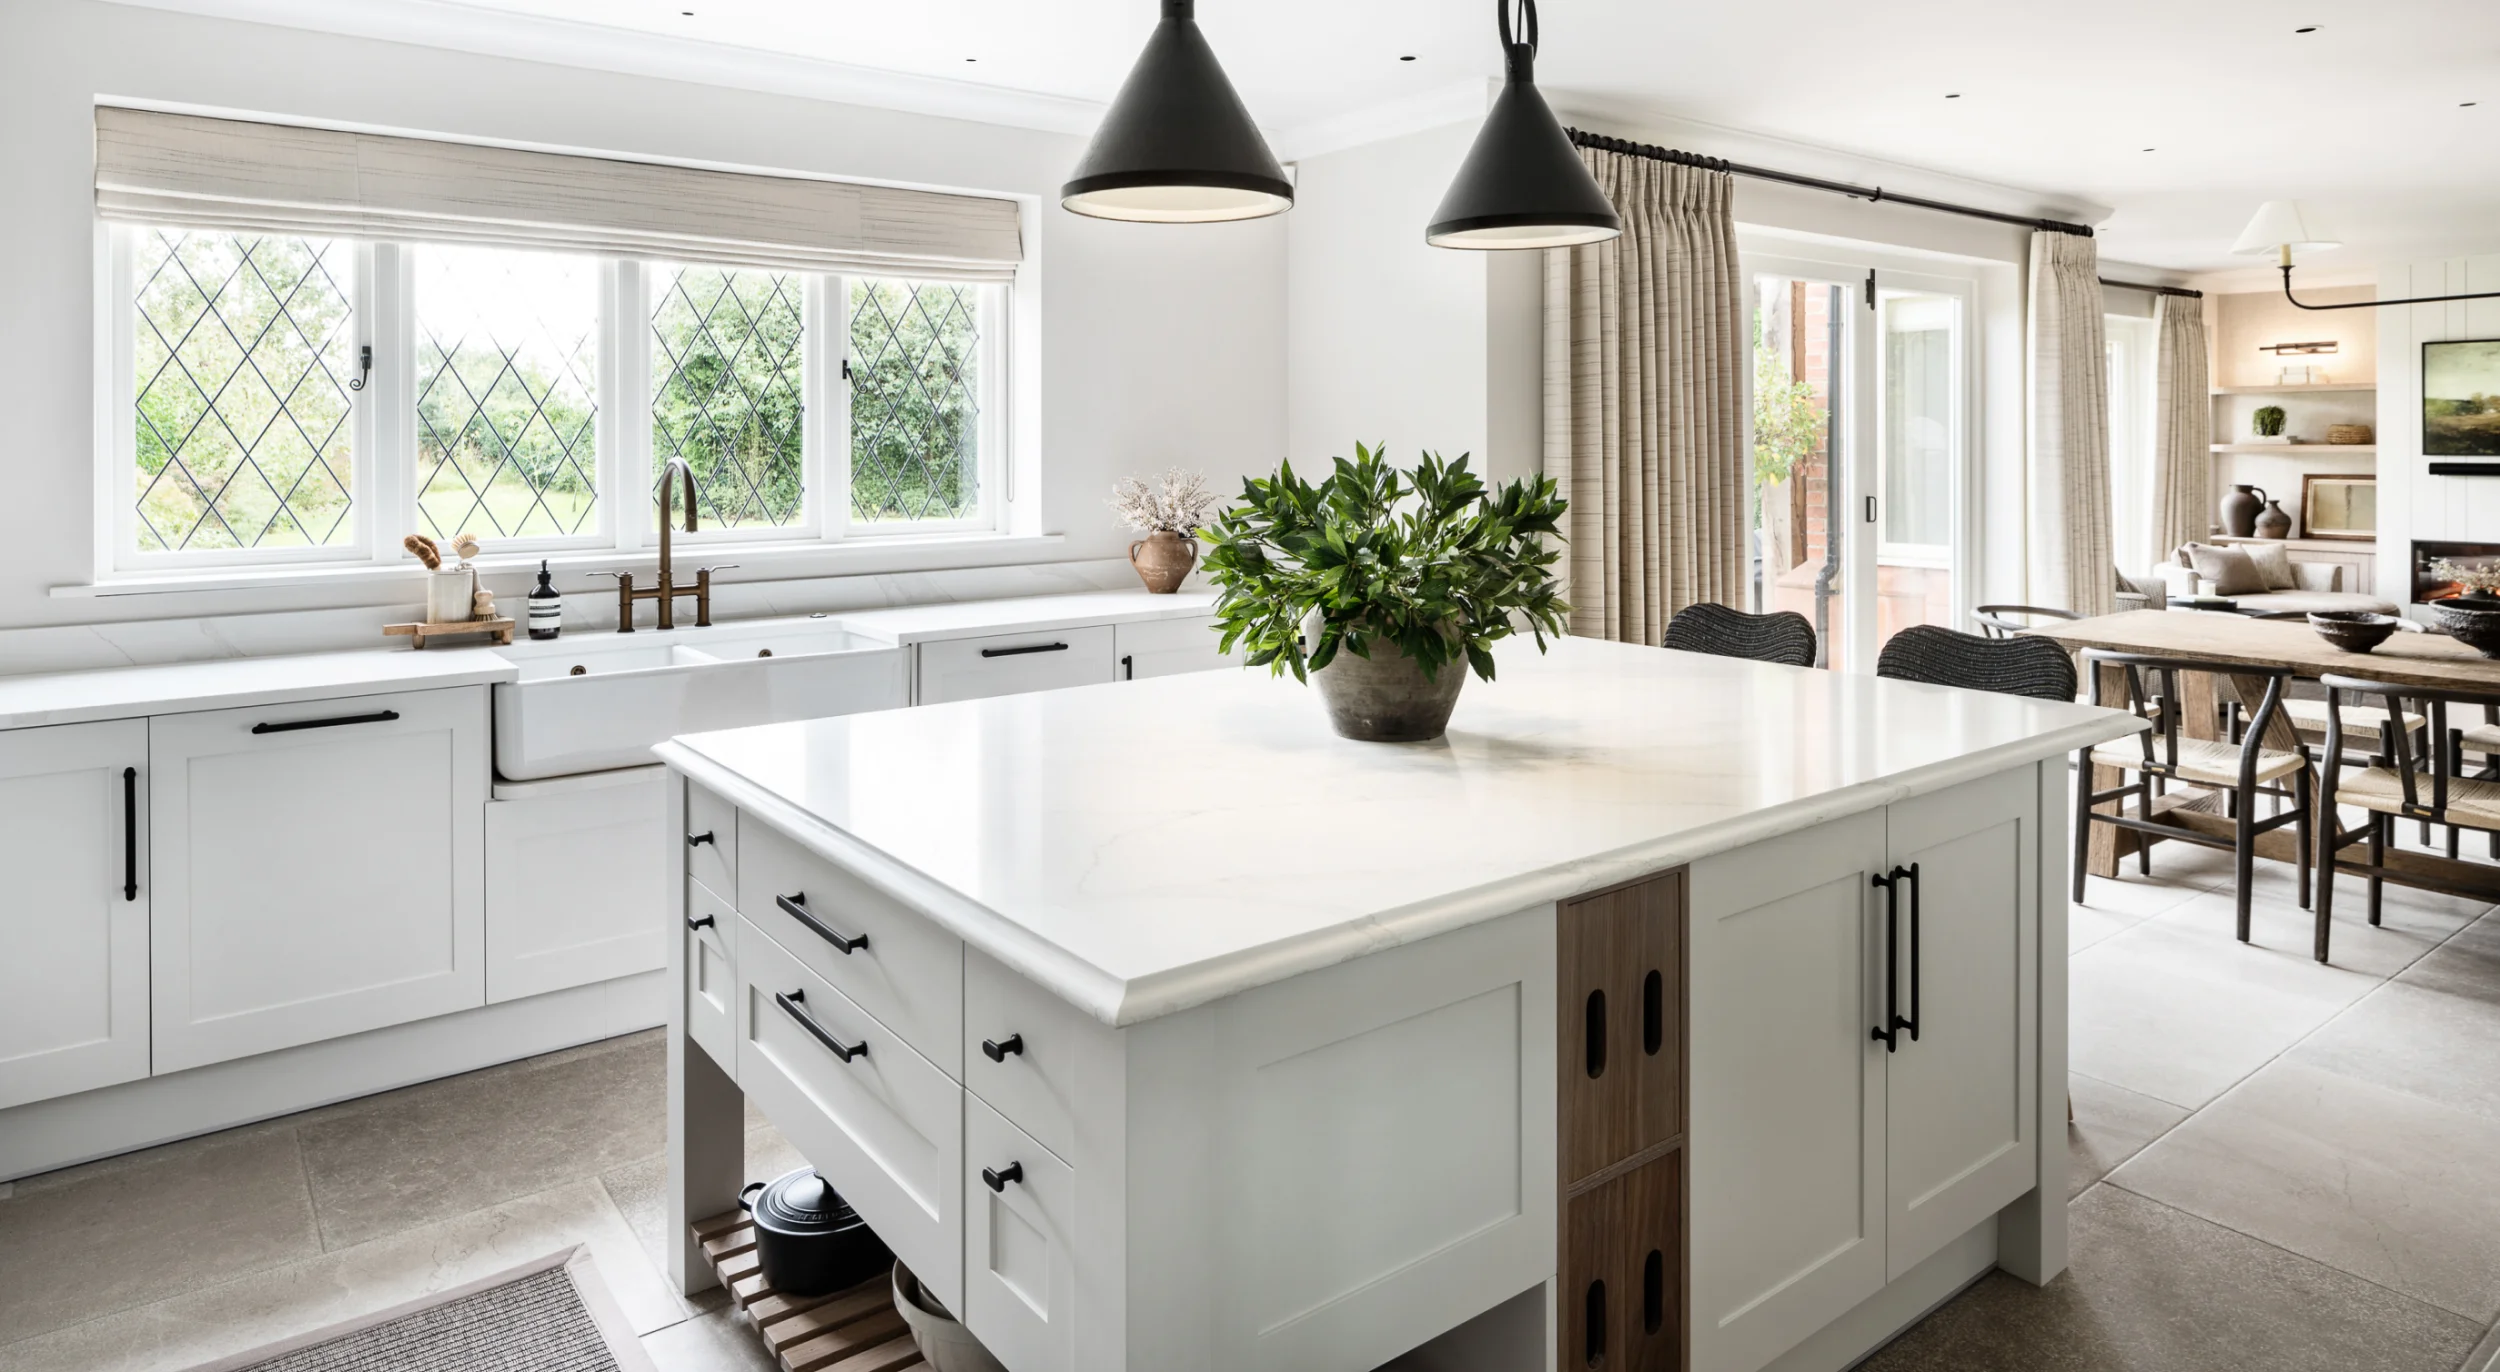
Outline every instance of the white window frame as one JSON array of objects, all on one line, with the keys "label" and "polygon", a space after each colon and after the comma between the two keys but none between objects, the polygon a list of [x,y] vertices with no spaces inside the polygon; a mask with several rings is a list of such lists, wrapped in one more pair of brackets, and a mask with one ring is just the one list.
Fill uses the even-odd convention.
[{"label": "white window frame", "polygon": [[[413,562],[398,538],[417,527],[415,259],[425,243],[355,242],[351,347],[372,346],[373,367],[364,390],[350,398],[353,496],[348,540],[323,547],[172,552],[142,552],[136,538],[135,253],[145,225],[102,225],[99,416],[96,525],[98,582],[212,570],[338,570],[400,567]],[[851,356],[847,274],[801,272],[805,290],[802,356],[804,518],[787,527],[674,533],[671,540],[713,552],[740,548],[801,550],[857,543],[888,545],[1005,531],[1010,502],[1013,283],[979,283],[978,507],[963,519],[872,523],[852,520],[849,490],[851,395],[843,373]],[[568,537],[488,538],[485,559],[634,555],[657,546],[656,484],[637,484],[631,473],[653,471],[651,286],[656,263],[640,258],[602,258],[594,477],[599,490],[593,531]]]}]

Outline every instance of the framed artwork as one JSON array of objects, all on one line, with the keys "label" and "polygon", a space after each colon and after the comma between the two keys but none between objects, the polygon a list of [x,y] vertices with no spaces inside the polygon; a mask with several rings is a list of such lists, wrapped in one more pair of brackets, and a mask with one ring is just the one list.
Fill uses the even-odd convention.
[{"label": "framed artwork", "polygon": [[2308,474],[2303,477],[2301,501],[2302,538],[2365,541],[2376,539],[2375,476],[2371,474]]},{"label": "framed artwork", "polygon": [[2423,453],[2427,456],[2500,456],[2500,340],[2466,340],[2423,344]]}]

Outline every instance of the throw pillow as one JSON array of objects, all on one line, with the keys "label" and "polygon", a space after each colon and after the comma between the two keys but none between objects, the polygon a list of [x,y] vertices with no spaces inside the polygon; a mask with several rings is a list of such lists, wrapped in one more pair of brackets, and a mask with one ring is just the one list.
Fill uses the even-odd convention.
[{"label": "throw pillow", "polygon": [[2209,585],[2211,594],[2226,597],[2264,593],[2268,588],[2266,582],[2249,556],[2238,548],[2207,545],[2193,545],[2191,549],[2192,565],[2197,576]]},{"label": "throw pillow", "polygon": [[2268,590],[2290,590],[2297,588],[2297,582],[2288,553],[2288,548],[2278,542],[2236,545],[2255,565]]}]

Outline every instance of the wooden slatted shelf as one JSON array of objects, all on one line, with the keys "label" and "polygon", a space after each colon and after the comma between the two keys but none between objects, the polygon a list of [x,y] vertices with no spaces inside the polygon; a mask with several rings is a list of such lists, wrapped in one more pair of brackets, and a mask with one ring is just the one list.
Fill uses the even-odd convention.
[{"label": "wooden slatted shelf", "polygon": [[756,1254],[753,1225],[744,1211],[732,1211],[691,1225],[724,1288],[748,1317],[782,1372],[907,1372],[928,1367],[893,1303],[891,1277],[889,1273],[849,1290],[820,1296],[788,1296],[765,1285]]}]

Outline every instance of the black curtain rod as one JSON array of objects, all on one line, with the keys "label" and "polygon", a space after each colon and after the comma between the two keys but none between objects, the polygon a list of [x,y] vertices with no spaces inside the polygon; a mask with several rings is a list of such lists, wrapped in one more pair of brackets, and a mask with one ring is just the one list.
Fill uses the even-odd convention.
[{"label": "black curtain rod", "polygon": [[1879,187],[1867,187],[1754,166],[1587,132],[1576,128],[1567,130],[1574,145],[1839,194],[1873,203],[1891,202],[1951,214],[2088,238],[2095,236],[2090,226],[2051,219],[2021,216],[1903,194],[1885,192]]},{"label": "black curtain rod", "polygon": [[2142,291],[2158,295],[2201,299],[2203,295],[2201,291],[2185,288],[2120,281],[2101,277],[2098,282],[2104,287]]}]

